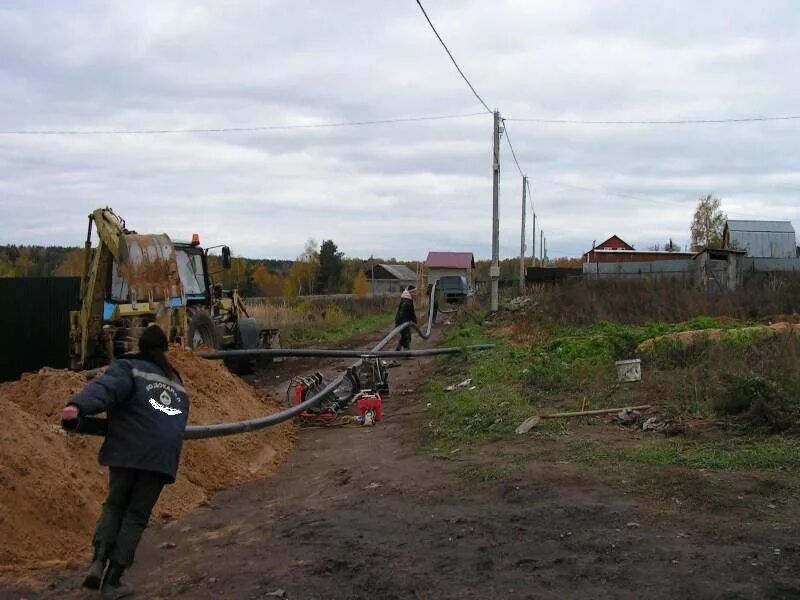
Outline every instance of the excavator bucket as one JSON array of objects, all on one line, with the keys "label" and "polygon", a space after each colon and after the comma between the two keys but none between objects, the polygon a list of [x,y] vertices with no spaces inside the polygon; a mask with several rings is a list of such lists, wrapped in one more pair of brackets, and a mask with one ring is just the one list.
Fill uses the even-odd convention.
[{"label": "excavator bucket", "polygon": [[173,298],[183,299],[184,293],[178,270],[174,245],[167,234],[140,235],[136,234],[125,234],[120,236],[119,268],[129,287],[131,303],[144,302],[164,302],[167,307]]}]

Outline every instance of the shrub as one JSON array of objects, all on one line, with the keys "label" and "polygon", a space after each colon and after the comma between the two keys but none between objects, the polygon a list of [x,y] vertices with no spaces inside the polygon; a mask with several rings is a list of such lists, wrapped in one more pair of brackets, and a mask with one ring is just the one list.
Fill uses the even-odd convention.
[{"label": "shrub", "polygon": [[341,307],[336,304],[329,304],[325,309],[323,313],[325,323],[334,326],[340,325],[346,321],[347,317]]},{"label": "shrub", "polygon": [[722,388],[714,406],[718,414],[736,416],[744,423],[755,428],[763,428],[773,432],[783,431],[795,425],[797,414],[797,408],[791,401],[788,395],[779,384],[772,380],[757,374],[750,373],[729,375],[724,379]]},{"label": "shrub", "polygon": [[578,325],[591,325],[603,320],[631,324],[645,324],[663,321],[675,323],[693,319],[694,324],[702,328],[704,318],[696,319],[697,315],[725,316],[741,319],[759,319],[781,314],[795,316],[800,310],[800,274],[786,274],[781,276],[782,285],[769,287],[760,277],[749,276],[746,284],[735,291],[713,299],[703,290],[683,281],[589,281],[581,279],[550,286],[539,286],[534,289],[535,309],[538,317],[552,323]]}]

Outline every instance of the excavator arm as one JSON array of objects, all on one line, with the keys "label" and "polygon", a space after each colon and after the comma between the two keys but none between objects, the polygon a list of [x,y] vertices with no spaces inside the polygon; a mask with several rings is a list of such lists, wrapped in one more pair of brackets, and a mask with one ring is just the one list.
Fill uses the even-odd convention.
[{"label": "excavator arm", "polygon": [[[102,328],[105,297],[114,258],[119,256],[120,239],[126,232],[124,221],[108,208],[94,210],[88,217],[88,229],[84,249],[84,269],[81,285],[81,310],[71,313],[71,351],[73,368],[84,368],[88,366],[88,358],[98,354]],[[97,247],[92,248],[92,233],[94,227],[99,239]]]},{"label": "excavator arm", "polygon": [[[114,262],[127,285],[130,303],[117,307],[117,313],[122,309],[132,318],[152,318],[160,308],[169,306],[172,298],[185,298],[178,273],[174,247],[167,234],[139,235],[127,229],[124,221],[109,208],[94,210],[89,216],[88,230],[84,250],[84,271],[81,286],[81,310],[71,313],[71,360],[73,368],[89,368],[113,358],[113,328],[104,333],[105,308]],[[92,248],[92,233],[93,227],[99,240],[96,247]]]}]

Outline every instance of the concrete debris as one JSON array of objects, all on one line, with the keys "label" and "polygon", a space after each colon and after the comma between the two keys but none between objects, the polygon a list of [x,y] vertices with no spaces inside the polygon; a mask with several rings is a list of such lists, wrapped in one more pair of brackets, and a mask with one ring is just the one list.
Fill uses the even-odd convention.
[{"label": "concrete debris", "polygon": [[466,388],[471,387],[473,380],[470,378],[456,384],[452,384],[446,387],[444,391],[453,391],[460,388]]},{"label": "concrete debris", "polygon": [[285,590],[278,588],[278,589],[268,592],[267,591],[264,595],[268,597],[286,598],[287,594]]},{"label": "concrete debris", "polygon": [[657,417],[650,417],[643,423],[642,428],[643,431],[648,431],[663,432],[666,426],[665,422],[661,418]]},{"label": "concrete debris", "polygon": [[622,424],[626,426],[631,426],[636,424],[641,418],[641,414],[639,411],[629,408],[623,408],[618,414],[617,412],[616,419]]},{"label": "concrete debris", "polygon": [[159,545],[159,549],[173,549],[177,547],[176,543],[172,542],[164,542]]},{"label": "concrete debris", "polygon": [[688,430],[688,426],[682,423],[666,420],[660,417],[655,416],[647,419],[642,425],[642,429],[645,433],[649,431],[662,433],[667,436],[673,436],[685,434]]},{"label": "concrete debris", "polygon": [[511,312],[518,311],[527,307],[533,304],[533,299],[528,296],[519,296],[509,301],[506,307]]},{"label": "concrete debris", "polygon": [[686,424],[680,423],[670,422],[672,423],[667,423],[664,430],[664,434],[668,436],[673,436],[685,434],[690,430]]}]

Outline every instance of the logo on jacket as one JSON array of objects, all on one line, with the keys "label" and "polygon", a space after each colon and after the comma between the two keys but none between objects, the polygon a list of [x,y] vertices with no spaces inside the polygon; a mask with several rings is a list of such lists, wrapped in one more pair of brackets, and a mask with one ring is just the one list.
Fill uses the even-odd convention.
[{"label": "logo on jacket", "polygon": [[[174,416],[182,413],[182,411],[176,408],[172,408],[161,403],[160,403],[152,398],[150,398],[149,401],[152,407],[156,410],[164,413],[170,416]],[[163,395],[159,398],[163,400]],[[168,399],[171,403],[171,400],[168,396]]]}]

